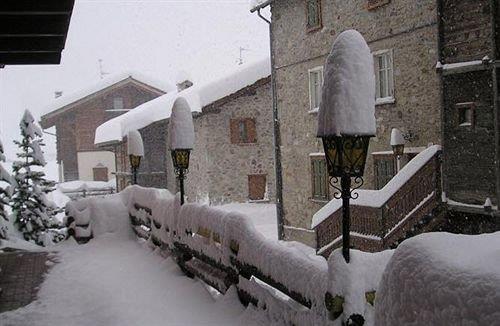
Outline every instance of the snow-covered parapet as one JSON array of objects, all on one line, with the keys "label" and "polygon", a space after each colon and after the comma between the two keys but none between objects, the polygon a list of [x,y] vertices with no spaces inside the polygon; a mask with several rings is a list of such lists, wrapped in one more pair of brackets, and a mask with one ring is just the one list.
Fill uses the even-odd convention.
[{"label": "snow-covered parapet", "polygon": [[338,36],[327,59],[324,70],[324,81],[318,119],[317,137],[330,136],[352,135],[361,136],[371,136],[376,134],[375,111],[375,82],[373,57],[369,48],[362,35],[354,30],[347,30]]},{"label": "snow-covered parapet", "polygon": [[[429,147],[420,153],[410,161],[380,190],[357,190],[359,197],[351,205],[364,206],[378,208],[384,204],[426,164],[441,150],[441,146],[437,145],[434,145]],[[342,207],[342,200],[338,199],[333,199],[313,215],[312,223],[311,227],[314,228]]]},{"label": "snow-covered parapet", "polygon": [[191,110],[189,105],[185,98],[179,96],[174,103],[169,124],[169,149],[173,150],[176,149],[193,149],[195,138],[193,120]]},{"label": "snow-covered parapet", "polygon": [[500,249],[500,232],[480,235],[454,235],[446,233],[427,233],[405,241],[397,248],[383,275],[376,301],[376,325],[496,325],[500,319],[500,263],[498,247]]},{"label": "snow-covered parapet", "polygon": [[144,155],[144,147],[142,137],[138,130],[130,130],[127,136],[127,151],[128,155],[131,155],[143,157]]}]

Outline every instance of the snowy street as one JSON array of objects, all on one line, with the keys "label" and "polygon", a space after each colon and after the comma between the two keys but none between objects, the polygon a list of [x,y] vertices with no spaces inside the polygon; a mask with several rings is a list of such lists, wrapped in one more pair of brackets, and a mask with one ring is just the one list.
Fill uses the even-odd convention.
[{"label": "snowy street", "polygon": [[61,246],[59,254],[61,262],[52,267],[40,289],[38,300],[23,308],[0,315],[0,326],[42,325],[92,325],[96,326],[157,325],[268,325],[265,321],[259,322],[256,318],[263,317],[251,308],[247,310],[240,304],[235,292],[230,291],[226,296],[215,299],[204,287],[201,282],[185,277],[171,258],[163,258],[146,247],[132,240],[109,235],[92,241],[82,247],[70,242]]}]

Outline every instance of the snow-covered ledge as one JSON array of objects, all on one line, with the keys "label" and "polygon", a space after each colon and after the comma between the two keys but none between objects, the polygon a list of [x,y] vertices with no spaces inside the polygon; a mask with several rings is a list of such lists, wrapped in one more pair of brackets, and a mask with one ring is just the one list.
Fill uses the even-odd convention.
[{"label": "snow-covered ledge", "polygon": [[[437,152],[441,150],[441,145],[433,145],[423,151],[414,158],[393,178],[381,190],[358,190],[359,196],[357,199],[352,201],[352,206],[364,206],[376,208],[380,208],[416,173],[431,159],[435,156]],[[316,213],[313,216],[311,228],[315,228],[342,207],[342,200],[338,199],[333,199]]]}]

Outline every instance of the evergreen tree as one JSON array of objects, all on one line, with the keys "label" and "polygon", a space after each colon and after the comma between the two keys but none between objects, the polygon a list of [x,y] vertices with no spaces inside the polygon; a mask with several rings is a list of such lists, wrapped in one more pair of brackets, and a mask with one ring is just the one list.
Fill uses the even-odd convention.
[{"label": "evergreen tree", "polygon": [[[41,146],[44,146],[42,138],[42,131],[35,123],[34,119],[30,112],[26,110],[20,124],[22,140],[13,142],[21,149],[17,156],[21,160],[14,162],[13,168],[15,181],[18,182],[12,197],[12,207],[14,219],[14,224],[23,235],[26,240],[32,240],[41,245],[45,245],[48,238],[53,238],[50,228],[59,227],[54,217],[57,210],[55,204],[47,199],[46,194],[54,190],[54,182],[45,179],[45,174],[41,170],[46,164]],[[39,169],[32,169],[37,166]]]},{"label": "evergreen tree", "polygon": [[4,150],[2,142],[0,141],[0,239],[7,239],[7,226],[5,222],[9,221],[8,220],[8,216],[4,206],[9,205],[9,204],[12,193],[12,185],[14,185],[14,181],[12,177],[4,168],[1,163],[1,162],[5,162],[6,158],[4,154]]}]

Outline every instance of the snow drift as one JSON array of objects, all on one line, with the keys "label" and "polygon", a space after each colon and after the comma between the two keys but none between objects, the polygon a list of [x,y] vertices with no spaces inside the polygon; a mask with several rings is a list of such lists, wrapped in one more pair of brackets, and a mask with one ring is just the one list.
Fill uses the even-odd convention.
[{"label": "snow drift", "polygon": [[444,233],[429,233],[404,241],[395,252],[383,275],[376,306],[376,325],[498,325],[500,317],[500,232],[491,234],[475,235],[456,235]]}]

